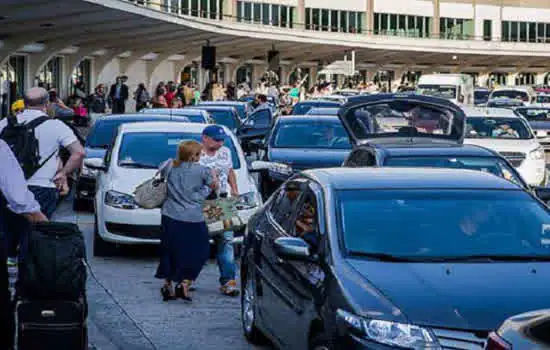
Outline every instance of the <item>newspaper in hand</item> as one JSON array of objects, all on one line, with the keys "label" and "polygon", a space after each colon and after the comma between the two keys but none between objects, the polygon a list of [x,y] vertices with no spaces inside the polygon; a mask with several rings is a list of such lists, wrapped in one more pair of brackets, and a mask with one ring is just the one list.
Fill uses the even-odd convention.
[{"label": "newspaper in hand", "polygon": [[225,228],[229,229],[232,224],[232,219],[238,216],[238,212],[236,208],[237,199],[229,198],[220,198],[213,200],[205,200],[203,207],[203,211],[205,218],[206,223],[209,224],[216,222],[222,221]]}]

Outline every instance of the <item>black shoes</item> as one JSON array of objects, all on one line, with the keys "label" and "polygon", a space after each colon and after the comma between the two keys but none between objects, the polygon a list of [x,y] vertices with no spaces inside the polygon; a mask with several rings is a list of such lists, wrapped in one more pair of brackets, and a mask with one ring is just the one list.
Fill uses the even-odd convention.
[{"label": "black shoes", "polygon": [[175,294],[176,298],[180,298],[186,302],[187,303],[191,303],[192,301],[192,300],[186,292],[184,287],[183,284],[180,284],[176,286],[175,290]]},{"label": "black shoes", "polygon": [[167,286],[163,286],[161,289],[161,294],[164,302],[174,299],[174,298],[171,293],[170,288]]}]

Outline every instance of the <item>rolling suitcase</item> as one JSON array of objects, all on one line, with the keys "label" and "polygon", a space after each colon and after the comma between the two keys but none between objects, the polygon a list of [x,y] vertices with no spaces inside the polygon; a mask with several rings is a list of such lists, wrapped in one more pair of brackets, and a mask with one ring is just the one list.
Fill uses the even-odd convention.
[{"label": "rolling suitcase", "polygon": [[48,300],[17,300],[15,313],[16,317],[16,350],[52,350],[56,349],[71,350],[79,350],[88,349],[87,328],[86,320],[87,316],[87,303],[84,298],[76,301]]}]

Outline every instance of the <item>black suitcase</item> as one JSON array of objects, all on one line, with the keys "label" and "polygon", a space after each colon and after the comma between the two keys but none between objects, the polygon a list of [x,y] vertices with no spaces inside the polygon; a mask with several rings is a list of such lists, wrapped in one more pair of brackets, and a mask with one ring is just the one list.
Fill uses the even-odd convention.
[{"label": "black suitcase", "polygon": [[71,350],[81,350],[88,349],[87,328],[86,317],[87,319],[87,305],[85,299],[81,299],[77,301],[71,301],[49,300],[44,301],[30,300],[19,300],[16,304],[16,345],[15,349],[20,350],[52,350],[56,349]]}]

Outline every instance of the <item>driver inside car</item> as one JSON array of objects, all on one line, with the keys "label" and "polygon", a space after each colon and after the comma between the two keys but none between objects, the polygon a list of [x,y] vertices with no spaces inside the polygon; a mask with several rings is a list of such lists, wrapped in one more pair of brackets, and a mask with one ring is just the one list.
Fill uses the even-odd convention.
[{"label": "driver inside car", "polygon": [[509,124],[505,123],[496,127],[492,132],[492,136],[498,138],[519,138],[519,135],[517,131],[512,128]]}]

